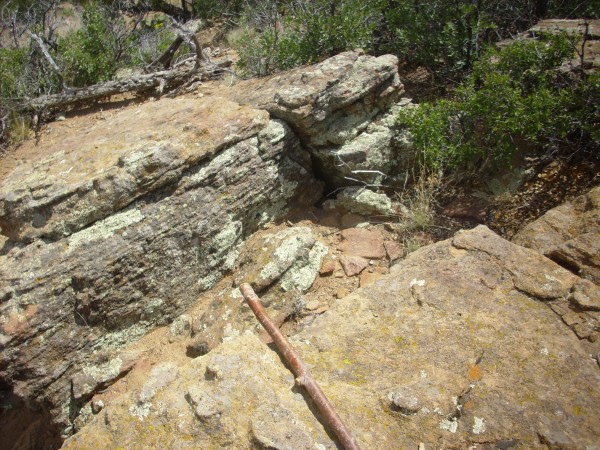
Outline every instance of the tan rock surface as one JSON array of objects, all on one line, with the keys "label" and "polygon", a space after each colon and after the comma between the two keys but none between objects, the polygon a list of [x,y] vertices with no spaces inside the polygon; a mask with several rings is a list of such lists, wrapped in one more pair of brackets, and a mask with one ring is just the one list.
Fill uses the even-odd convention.
[{"label": "tan rock surface", "polygon": [[[419,448],[421,442],[428,448],[547,448],[592,448],[599,440],[600,370],[578,339],[549,305],[581,280],[536,252],[511,244],[482,226],[418,250],[391,269],[391,273],[334,304],[291,340],[363,449]],[[250,335],[230,338],[206,356],[149,371],[124,394],[112,399],[83,430],[65,443],[65,448],[153,446],[207,448],[225,446],[245,449],[256,445],[277,448],[336,448],[293,385],[293,378],[275,354]]]},{"label": "tan rock surface", "polygon": [[596,187],[588,193],[549,211],[536,221],[528,225],[511,240],[520,245],[534,249],[562,265],[571,268],[581,276],[589,279],[595,283],[600,285],[600,187]]}]

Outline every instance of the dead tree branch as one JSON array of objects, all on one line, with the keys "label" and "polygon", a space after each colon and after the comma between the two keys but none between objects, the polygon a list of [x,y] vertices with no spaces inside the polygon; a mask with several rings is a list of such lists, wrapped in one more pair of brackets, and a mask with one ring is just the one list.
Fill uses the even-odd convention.
[{"label": "dead tree branch", "polygon": [[245,283],[240,285],[240,289],[246,301],[261,324],[269,334],[285,360],[290,366],[296,377],[296,384],[305,388],[316,405],[322,414],[326,423],[338,438],[344,449],[349,450],[359,450],[359,447],[339,416],[318,385],[303,362],[300,360],[299,356],[279,330],[273,323],[268,316],[259,299],[249,284]]},{"label": "dead tree branch", "polygon": [[45,58],[55,73],[59,81],[62,90],[64,91],[67,87],[65,84],[64,79],[59,68],[57,64],[52,57],[49,51],[42,38],[35,33],[32,32],[30,35],[31,37],[36,43]]}]

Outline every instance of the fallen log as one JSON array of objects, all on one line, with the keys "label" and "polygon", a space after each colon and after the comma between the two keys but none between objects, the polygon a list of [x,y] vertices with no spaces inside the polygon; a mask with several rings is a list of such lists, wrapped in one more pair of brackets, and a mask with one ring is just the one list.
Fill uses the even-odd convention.
[{"label": "fallen log", "polygon": [[360,450],[358,445],[335,410],[310,373],[306,366],[284,336],[269,318],[257,295],[249,284],[244,283],[239,286],[244,298],[261,324],[272,338],[275,345],[296,376],[296,384],[305,388],[311,398],[322,414],[325,422],[335,434],[345,450]]},{"label": "fallen log", "polygon": [[17,108],[22,112],[55,111],[67,110],[76,106],[102,100],[117,94],[130,93],[142,93],[157,89],[162,93],[169,91],[190,81],[197,80],[205,80],[221,72],[227,65],[225,61],[223,64],[210,64],[190,69],[185,67],[135,76],[125,79],[115,80],[87,87],[75,89],[68,89],[61,93],[41,96],[24,102]]}]

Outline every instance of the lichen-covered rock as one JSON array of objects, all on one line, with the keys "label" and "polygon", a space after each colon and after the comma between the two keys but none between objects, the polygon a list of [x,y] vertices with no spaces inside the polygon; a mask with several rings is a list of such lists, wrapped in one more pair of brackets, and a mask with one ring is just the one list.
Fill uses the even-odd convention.
[{"label": "lichen-covered rock", "polygon": [[[452,239],[421,248],[390,269],[391,273],[336,303],[290,340],[362,448],[463,448],[593,448],[599,440],[600,373],[597,363],[551,306],[566,292],[582,292],[585,287],[575,288],[582,280],[538,253],[512,244],[482,226],[459,233]],[[113,398],[79,433],[65,442],[64,448],[165,447],[219,448],[336,448],[302,394],[293,388],[294,378],[276,355],[247,331],[224,341],[209,354],[178,365],[177,375],[155,389],[152,398],[139,397],[149,381],[133,384],[129,392]]]},{"label": "lichen-covered rock", "polygon": [[[233,267],[242,240],[268,222],[282,218],[291,208],[311,205],[321,196],[322,184],[313,178],[308,156],[289,127],[279,120],[270,120],[267,113],[217,98],[205,100],[163,100],[127,109],[96,126],[62,135],[51,135],[47,158],[20,166],[0,186],[0,209],[2,232],[10,238],[0,259],[1,300],[0,305],[0,379],[32,407],[43,405],[67,434],[80,407],[105,381],[81,375],[88,361],[94,361],[99,352],[111,353],[159,325],[168,324]],[[72,398],[71,379],[81,381],[77,399]]]},{"label": "lichen-covered rock", "polygon": [[384,193],[377,193],[365,188],[350,187],[343,189],[339,192],[335,201],[335,205],[342,207],[352,212],[366,216],[379,216],[380,218],[391,217],[397,214],[393,207],[390,199]]},{"label": "lichen-covered rock", "polygon": [[560,264],[573,270],[579,275],[600,285],[600,186],[596,188],[570,202],[565,203],[549,211],[540,218],[522,229],[512,240],[513,242],[538,251]]},{"label": "lichen-covered rock", "polygon": [[326,246],[316,240],[309,227],[284,227],[278,231],[269,230],[261,236],[246,242],[240,254],[235,270],[234,278],[235,284],[249,283],[258,292],[278,282],[285,291],[297,290],[304,292],[310,288],[319,270],[323,258],[328,250]]},{"label": "lichen-covered rock", "polygon": [[244,302],[240,291],[237,287],[242,283],[249,282],[261,296],[263,304],[274,323],[279,326],[288,318],[301,310],[305,302],[301,294],[310,288],[319,272],[324,257],[328,252],[328,247],[316,240],[310,228],[281,226],[260,232],[246,241],[241,249],[234,273],[234,287],[218,295],[210,304],[205,312],[194,323],[192,328],[193,338],[187,347],[188,354],[197,356],[205,354],[214,348],[225,339],[240,335],[246,331],[260,331],[260,327],[253,314]]},{"label": "lichen-covered rock", "polygon": [[[410,99],[399,99],[405,90],[398,77],[396,56],[390,55],[375,57],[366,55],[360,51],[351,51],[339,54],[311,67],[303,67],[270,77],[241,82],[223,94],[238,102],[266,109],[273,116],[284,120],[292,126],[306,147],[313,155],[320,171],[330,184],[340,186],[356,184],[345,177],[358,178],[371,183],[380,183],[385,177],[392,177],[387,181],[393,181],[393,173],[404,176],[394,168],[412,158],[412,144],[395,122],[399,108],[409,107]],[[356,175],[355,170],[371,170]]]},{"label": "lichen-covered rock", "polygon": [[243,449],[264,448],[299,449],[334,449],[325,430],[312,413],[303,396],[292,389],[294,382],[293,375],[282,365],[278,356],[251,334],[243,334],[223,343],[211,353],[193,360],[178,369],[177,374],[166,379],[156,389],[155,374],[150,374],[144,387],[153,385],[151,398],[142,397],[143,392],[126,394],[116,399],[95,416],[87,426],[64,443],[63,449],[89,448],[102,449],[119,447],[128,448],[229,448]]}]

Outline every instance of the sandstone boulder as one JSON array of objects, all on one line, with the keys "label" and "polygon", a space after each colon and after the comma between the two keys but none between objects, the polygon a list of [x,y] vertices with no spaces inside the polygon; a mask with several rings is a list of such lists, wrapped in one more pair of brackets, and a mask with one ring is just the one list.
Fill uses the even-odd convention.
[{"label": "sandstone boulder", "polygon": [[553,260],[595,283],[600,285],[600,186],[596,188],[570,202],[565,203],[549,211],[540,218],[527,226],[513,237],[513,242],[536,250]]},{"label": "sandstone boulder", "polygon": [[[600,370],[577,336],[551,307],[553,302],[580,290],[581,279],[538,253],[509,243],[482,226],[418,250],[377,280],[335,304],[291,340],[362,448],[592,448],[599,440]],[[336,448],[301,391],[293,387],[293,377],[270,348],[263,345],[249,331],[225,341],[209,354],[178,365],[167,360],[168,369],[154,368],[125,394],[113,399],[80,432],[65,443],[64,448],[103,448],[147,446],[210,448],[214,447],[259,448]]]},{"label": "sandstone boulder", "polygon": [[[311,205],[321,196],[322,184],[313,178],[308,157],[290,128],[284,122],[269,119],[268,113],[220,98],[162,100],[129,108],[82,130],[50,134],[44,158],[20,166],[0,184],[0,226],[7,239],[0,261],[0,382],[31,407],[44,409],[67,435],[82,404],[98,389],[115,379],[107,375],[87,376],[111,367],[110,362],[120,360],[118,349],[159,325],[166,325],[192,304],[201,292],[211,287],[228,271],[232,269],[242,240],[265,224],[283,217],[291,208]],[[72,382],[81,387],[73,398]]]}]

